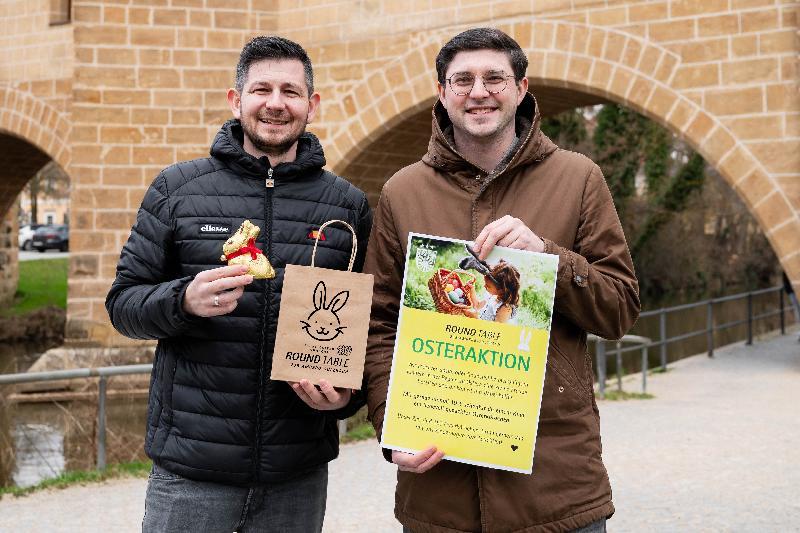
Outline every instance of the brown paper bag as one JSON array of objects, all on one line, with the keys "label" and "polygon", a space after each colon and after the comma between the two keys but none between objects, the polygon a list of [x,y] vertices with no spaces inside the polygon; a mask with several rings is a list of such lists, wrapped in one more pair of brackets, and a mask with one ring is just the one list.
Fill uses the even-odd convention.
[{"label": "brown paper bag", "polygon": [[[357,251],[356,233],[349,224],[340,220],[331,220],[321,226],[316,238],[310,267],[286,264],[271,375],[273,380],[298,381],[304,378],[317,385],[322,377],[337,387],[361,389],[373,289],[373,276],[369,274],[353,273],[352,270]],[[314,263],[319,237],[325,227],[333,223],[342,223],[353,233],[351,256],[347,271],[343,271],[314,267]]]}]

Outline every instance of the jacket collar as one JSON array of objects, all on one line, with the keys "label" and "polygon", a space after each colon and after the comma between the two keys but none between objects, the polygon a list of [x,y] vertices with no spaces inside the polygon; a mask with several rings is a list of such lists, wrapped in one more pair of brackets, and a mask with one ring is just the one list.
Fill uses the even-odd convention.
[{"label": "jacket collar", "polygon": [[[246,152],[243,147],[244,132],[238,119],[231,119],[226,122],[219,131],[211,145],[210,154],[245,175],[262,179],[270,167],[269,161],[266,156],[257,158]],[[274,176],[278,179],[289,179],[308,172],[322,169],[326,163],[322,147],[317,137],[311,133],[305,132],[298,140],[296,159],[291,162],[278,164],[274,169]]]},{"label": "jacket collar", "polygon": [[[490,174],[497,175],[511,169],[526,166],[543,159],[556,150],[557,146],[540,130],[541,119],[537,103],[532,94],[527,93],[518,107],[516,114],[516,128],[519,139],[514,155],[510,158],[505,168],[500,168]],[[426,155],[422,159],[427,165],[449,173],[474,175],[478,167],[467,158],[456,150],[452,134],[452,123],[443,105],[438,100],[433,108],[432,134]]]}]

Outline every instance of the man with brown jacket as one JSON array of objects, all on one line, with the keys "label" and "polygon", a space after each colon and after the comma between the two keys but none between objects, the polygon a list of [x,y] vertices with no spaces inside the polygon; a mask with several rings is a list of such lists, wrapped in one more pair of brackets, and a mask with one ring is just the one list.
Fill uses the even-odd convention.
[{"label": "man with brown jacket", "polygon": [[605,519],[614,513],[608,476],[602,461],[598,410],[593,397],[591,361],[586,352],[587,331],[609,339],[618,339],[634,324],[640,309],[638,286],[624,235],[608,188],[599,168],[585,156],[559,149],[540,131],[540,116],[534,98],[527,91],[527,59],[516,41],[496,29],[480,28],[460,33],[443,47],[436,59],[439,98],[433,110],[433,134],[424,159],[399,171],[385,184],[376,212],[364,270],[376,276],[367,364],[369,414],[379,436],[382,428],[398,315],[408,233],[415,232],[474,241],[482,259],[497,245],[559,255],[559,265],[546,374],[532,476],[441,460],[447,451],[432,448],[415,454],[384,450],[386,457],[399,466],[395,513],[407,532],[605,531]]}]

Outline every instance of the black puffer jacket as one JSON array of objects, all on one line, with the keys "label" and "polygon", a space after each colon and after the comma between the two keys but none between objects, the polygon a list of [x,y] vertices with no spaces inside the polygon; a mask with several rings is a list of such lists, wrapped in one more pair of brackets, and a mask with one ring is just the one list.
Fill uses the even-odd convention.
[{"label": "black puffer jacket", "polygon": [[[336,419],[348,417],[364,403],[361,395],[356,395],[347,407],[335,412],[319,412],[305,405],[286,383],[269,380],[285,264],[309,265],[314,241],[309,234],[330,219],[343,219],[356,228],[359,246],[355,269],[361,269],[371,224],[371,210],[362,191],[322,168],[326,161],[317,137],[307,133],[299,139],[296,160],[270,169],[267,158],[255,159],[242,149],[242,130],[237,120],[227,122],[215,138],[209,158],[179,163],[162,171],[146,193],[127,244],[123,248],[115,279],[105,303],[113,325],[123,335],[138,339],[158,339],[150,389],[145,450],[155,463],[186,478],[247,486],[286,479],[326,463],[338,455]],[[275,280],[256,280],[248,287],[231,315],[209,318],[185,315],[181,304],[187,285],[199,271],[221,266],[222,245],[246,218],[262,229],[256,245],[264,251],[277,272]],[[328,226],[318,249],[315,266],[345,270],[350,256],[351,234],[343,226]],[[267,186],[271,175],[275,186]]]}]

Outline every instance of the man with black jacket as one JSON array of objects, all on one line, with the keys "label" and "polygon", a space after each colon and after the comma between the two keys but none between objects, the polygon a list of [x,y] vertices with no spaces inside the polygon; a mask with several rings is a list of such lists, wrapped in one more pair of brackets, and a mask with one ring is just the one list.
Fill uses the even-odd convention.
[{"label": "man with black jacket", "polygon": [[[316,230],[329,219],[345,220],[358,231],[357,269],[361,269],[371,224],[371,211],[363,192],[324,169],[325,158],[317,137],[304,131],[318,109],[320,96],[314,92],[311,62],[300,45],[279,37],[257,37],[243,48],[237,67],[235,88],[227,92],[234,119],[225,123],[211,145],[211,157],[176,164],[162,171],[146,192],[129,239],[124,247],[106,304],[114,328],[130,338],[158,340],[150,388],[145,447],[154,464],[146,493],[144,531],[321,531],[325,508],[328,462],[338,455],[337,421],[354,413],[365,402],[360,395],[322,383],[318,388],[305,381],[290,384],[269,380],[285,264],[309,264]],[[272,280],[253,279],[244,266],[218,266],[223,243],[246,218],[262,230],[254,246],[262,250],[278,273]],[[330,226],[319,244],[315,266],[346,269],[352,240],[348,231]]]}]

